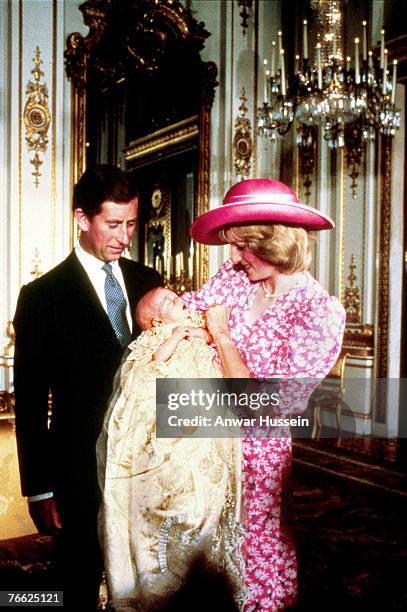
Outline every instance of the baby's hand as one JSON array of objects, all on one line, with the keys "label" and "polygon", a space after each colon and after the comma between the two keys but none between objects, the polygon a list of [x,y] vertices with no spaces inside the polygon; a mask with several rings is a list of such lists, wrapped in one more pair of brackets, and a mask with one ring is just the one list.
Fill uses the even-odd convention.
[{"label": "baby's hand", "polygon": [[190,337],[190,330],[187,326],[183,325],[181,325],[174,328],[172,334],[172,338],[173,336],[176,340],[187,339]]},{"label": "baby's hand", "polygon": [[165,340],[161,346],[157,349],[152,358],[154,362],[161,363],[167,361],[171,357],[175,350],[181,340],[189,338],[189,329],[185,326],[180,325],[174,328],[170,337]]}]

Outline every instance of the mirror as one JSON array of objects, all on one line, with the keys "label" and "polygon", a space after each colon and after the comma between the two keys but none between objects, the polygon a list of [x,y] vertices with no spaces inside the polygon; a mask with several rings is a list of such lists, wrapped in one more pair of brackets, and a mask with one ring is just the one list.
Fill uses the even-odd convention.
[{"label": "mirror", "polygon": [[192,245],[187,231],[194,218],[209,208],[209,157],[210,113],[215,90],[217,69],[213,62],[202,62],[200,52],[209,33],[178,0],[168,3],[153,3],[146,0],[92,0],[79,5],[90,33],[85,37],[75,32],[68,37],[65,55],[67,73],[72,82],[72,114],[73,160],[72,177],[74,184],[87,167],[99,163],[115,164],[130,172],[139,190],[139,231],[131,250],[131,257],[154,267],[164,275],[166,285],[179,292],[199,287],[208,277],[208,251],[204,245]]}]

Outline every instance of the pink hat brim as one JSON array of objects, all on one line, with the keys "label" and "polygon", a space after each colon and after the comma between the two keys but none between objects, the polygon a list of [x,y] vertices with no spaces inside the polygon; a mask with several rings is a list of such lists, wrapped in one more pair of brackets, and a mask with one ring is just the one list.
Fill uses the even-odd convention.
[{"label": "pink hat brim", "polygon": [[231,226],[246,225],[257,225],[273,223],[301,227],[307,230],[317,230],[332,229],[336,226],[330,218],[312,207],[298,203],[287,203],[261,202],[255,203],[251,202],[245,202],[225,204],[210,210],[198,217],[191,226],[189,232],[191,237],[197,242],[210,245],[220,245],[225,243],[219,236],[219,231]]}]

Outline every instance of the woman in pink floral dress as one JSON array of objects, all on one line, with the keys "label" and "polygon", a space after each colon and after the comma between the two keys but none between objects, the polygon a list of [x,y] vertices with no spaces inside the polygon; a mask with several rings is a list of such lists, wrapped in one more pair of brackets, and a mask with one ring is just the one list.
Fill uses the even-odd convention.
[{"label": "woman in pink floral dress", "polygon": [[[340,352],[345,319],[344,310],[336,298],[330,296],[307,271],[310,263],[309,230],[332,229],[333,222],[313,208],[299,203],[293,191],[280,182],[270,179],[251,179],[234,185],[227,193],[222,206],[201,215],[191,227],[191,238],[206,244],[230,243],[232,258],[222,266],[219,272],[198,291],[182,295],[189,307],[207,311],[208,326],[212,334],[226,377],[322,379],[329,372]],[[245,612],[278,610],[296,605],[297,584],[295,548],[282,512],[282,496],[285,481],[290,472],[291,456],[291,439],[286,437],[247,437],[243,440],[244,544],[246,600],[244,608]],[[290,406],[284,405],[279,412],[298,412],[307,405],[295,402]]]}]

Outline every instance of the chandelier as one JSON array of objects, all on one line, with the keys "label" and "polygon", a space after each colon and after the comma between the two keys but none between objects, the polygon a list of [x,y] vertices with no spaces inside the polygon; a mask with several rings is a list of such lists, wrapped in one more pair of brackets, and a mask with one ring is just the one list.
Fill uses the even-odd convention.
[{"label": "chandelier", "polygon": [[[356,167],[360,162],[364,143],[374,141],[378,132],[391,138],[400,126],[400,112],[395,105],[395,97],[397,73],[397,60],[393,61],[391,75],[389,69],[384,29],[381,31],[380,52],[376,57],[367,47],[367,21],[362,22],[362,40],[355,38],[352,56],[342,57],[342,14],[340,8],[340,0],[312,0],[311,6],[317,11],[317,23],[320,29],[312,61],[309,55],[307,19],[303,21],[302,38],[302,58],[296,54],[294,75],[287,81],[282,32],[278,32],[277,46],[273,40],[270,63],[264,59],[264,101],[257,114],[257,128],[260,135],[269,137],[272,141],[288,133],[294,121],[297,129],[296,142],[300,146],[303,165],[314,158],[317,129],[321,129],[330,149],[346,149],[348,165],[353,166],[352,179],[352,190],[355,197],[357,171]],[[313,162],[304,169],[306,174],[312,172]]]}]

